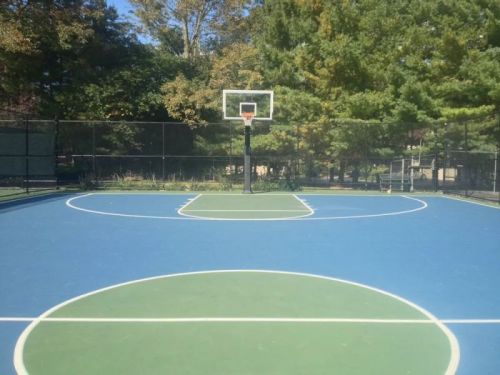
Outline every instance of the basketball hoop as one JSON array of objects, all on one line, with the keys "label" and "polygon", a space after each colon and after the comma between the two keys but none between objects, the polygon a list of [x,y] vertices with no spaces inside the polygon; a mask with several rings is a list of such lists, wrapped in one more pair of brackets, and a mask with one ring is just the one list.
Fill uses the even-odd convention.
[{"label": "basketball hoop", "polygon": [[253,118],[254,118],[254,113],[252,112],[244,112],[240,115],[242,115],[245,125],[246,126],[251,126]]},{"label": "basketball hoop", "polygon": [[273,115],[274,95],[272,90],[228,90],[224,89],[222,92],[222,100],[223,120],[244,121],[244,129],[244,178],[243,193],[252,193],[251,184],[252,180],[251,167],[251,144],[252,122],[254,119],[258,121],[272,121]]}]

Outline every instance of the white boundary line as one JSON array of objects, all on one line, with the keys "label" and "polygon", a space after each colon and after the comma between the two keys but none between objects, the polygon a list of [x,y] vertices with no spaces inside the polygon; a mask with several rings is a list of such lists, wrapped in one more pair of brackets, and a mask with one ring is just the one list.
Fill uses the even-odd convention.
[{"label": "white boundary line", "polygon": [[[308,318],[286,317],[277,318],[273,317],[203,317],[183,318],[175,317],[165,318],[161,317],[155,318],[146,318],[126,317],[122,318],[100,317],[59,317],[53,318],[49,317],[45,318],[33,317],[0,317],[0,322],[32,322],[36,320],[40,322],[77,322],[100,323],[180,323],[213,322],[273,322],[277,323],[284,322],[307,323],[359,323],[382,324],[434,324],[433,320],[411,319],[382,319],[360,318]],[[500,319],[439,319],[439,321],[445,324],[465,324],[480,325],[484,324],[491,325],[500,324]]]},{"label": "white boundary line", "polygon": [[479,202],[478,202],[468,199],[461,198],[453,196],[446,195],[442,195],[442,197],[448,199],[457,201],[467,203],[484,207],[487,207],[499,210],[500,208],[500,204],[499,206],[495,206]]},{"label": "white boundary line", "polygon": [[313,208],[303,199],[302,199],[295,194],[292,194],[294,198],[298,200],[301,204],[309,210],[309,214],[300,217],[307,217],[313,215],[315,212]]},{"label": "white boundary line", "polygon": [[[413,197],[409,197],[405,195],[396,195],[392,196],[388,195],[373,195],[379,197],[398,197],[415,201],[421,204],[419,207],[413,209],[376,214],[357,215],[347,216],[307,217],[314,214],[314,210],[308,205],[303,203],[311,212],[306,215],[283,218],[216,218],[191,215],[181,211],[196,199],[203,195],[199,194],[191,199],[177,211],[180,216],[159,216],[147,215],[125,214],[94,210],[87,209],[79,207],[73,204],[74,200],[100,194],[101,193],[90,193],[70,198],[66,201],[66,205],[70,208],[90,213],[110,216],[153,219],[174,220],[194,220],[217,221],[289,221],[312,220],[341,220],[350,219],[373,218],[379,217],[401,215],[416,212],[427,208],[428,204],[424,201]],[[118,195],[127,195],[125,194],[115,194]],[[294,194],[285,194],[288,195],[296,195]],[[298,196],[297,199],[302,200]]]},{"label": "white boundary line", "polygon": [[389,216],[393,216],[411,213],[419,211],[427,208],[428,204],[424,201],[416,198],[405,196],[407,195],[399,195],[396,197],[401,197],[407,199],[417,201],[422,205],[414,209],[384,213],[376,214],[357,215],[345,216],[318,217],[305,218],[301,220],[329,220],[350,219],[371,218]]},{"label": "white boundary line", "polygon": [[450,345],[450,360],[447,368],[443,375],[455,375],[458,368],[460,357],[460,351],[458,342],[456,338],[453,334],[444,324],[428,311],[412,302],[396,295],[377,288],[358,283],[336,278],[311,274],[282,271],[262,270],[214,270],[212,271],[204,271],[181,273],[151,277],[127,282],[114,285],[100,289],[72,298],[53,307],[42,314],[30,323],[20,336],[16,344],[14,352],[14,366],[18,375],[29,375],[29,374],[24,364],[23,357],[24,346],[28,337],[40,322],[47,318],[56,311],[67,305],[87,297],[106,291],[120,287],[143,282],[173,277],[178,277],[205,274],[224,273],[236,273],[241,272],[252,273],[268,273],[301,276],[326,280],[342,283],[367,289],[395,299],[411,307],[420,312],[439,328],[440,328],[447,337]]},{"label": "white boundary line", "polygon": [[500,324],[500,319],[441,319],[441,323],[442,322],[446,324]]},{"label": "white boundary line", "polygon": [[189,199],[188,199],[186,203],[177,210],[178,215],[180,215],[186,217],[192,217],[189,215],[187,215],[182,212],[184,209],[196,200],[200,198],[202,195],[203,194],[199,194],[194,197]]},{"label": "white boundary line", "polygon": [[182,216],[184,217],[182,218],[189,220],[189,219],[194,220],[204,220],[205,218],[190,214],[185,213],[184,209],[189,206],[192,202],[201,197],[204,194],[199,194],[194,198],[192,199],[188,199],[188,200],[183,206],[178,209],[177,213]]},{"label": "white boundary line", "polygon": [[[202,195],[211,196],[221,196],[214,194],[201,194],[195,198],[189,201],[177,211],[179,214],[187,217],[201,220],[222,221],[272,221],[295,220],[299,219],[304,218],[315,213],[310,207],[294,194],[280,194],[283,196],[292,196],[298,200],[307,210],[236,210],[192,210],[186,209],[194,200],[198,198]],[[220,218],[200,216],[193,214],[189,214],[186,212],[307,212],[303,215],[296,215],[288,217],[282,218]],[[230,195],[234,195],[243,196],[242,194],[230,194]],[[256,198],[260,195],[255,195]],[[229,195],[229,194],[224,194],[225,195]]]},{"label": "white boundary line", "polygon": [[[316,196],[323,197],[357,197],[362,198],[366,197],[373,198],[381,198],[400,197],[410,195],[406,192],[401,192],[386,194],[388,193],[372,194],[349,194],[337,193],[339,194],[333,193],[330,194],[326,193],[300,193],[299,191],[298,195],[303,196],[307,196],[312,197]],[[415,192],[409,194],[415,198],[440,198],[444,196],[435,194],[426,194]]]},{"label": "white boundary line", "polygon": [[49,317],[45,318],[32,318],[31,321],[36,320],[40,322],[73,323],[73,322],[96,323],[203,323],[207,322],[212,323],[228,323],[232,322],[245,323],[304,323],[358,323],[381,324],[434,324],[432,320],[414,319],[386,319],[352,318],[308,318],[286,317],[277,318],[269,317],[204,317],[182,318],[175,317],[173,318],[138,318],[130,317],[120,318],[98,317],[94,318],[86,317],[64,317],[52,318]]},{"label": "white boundary line", "polygon": [[[310,211],[309,210],[301,209],[295,209],[297,210],[289,209],[283,209],[285,210],[277,209],[260,209],[256,210],[250,209],[192,209],[188,210],[184,210],[184,212],[277,212],[275,213],[284,212],[298,212],[300,213],[305,212],[309,213]],[[200,216],[200,218],[205,218],[201,216]]]},{"label": "white boundary line", "polygon": [[[93,210],[82,208],[74,205],[72,201],[79,199],[95,195],[102,195],[99,193],[89,193],[87,194],[81,195],[71,198],[66,201],[66,206],[67,206],[73,209],[89,213],[109,216],[122,217],[142,218],[153,219],[157,219],[180,220],[184,220],[189,219],[184,217],[179,217],[171,216],[173,217],[163,216],[142,215],[128,214],[123,214],[103,211]],[[102,194],[105,195],[116,195],[114,194]]]}]

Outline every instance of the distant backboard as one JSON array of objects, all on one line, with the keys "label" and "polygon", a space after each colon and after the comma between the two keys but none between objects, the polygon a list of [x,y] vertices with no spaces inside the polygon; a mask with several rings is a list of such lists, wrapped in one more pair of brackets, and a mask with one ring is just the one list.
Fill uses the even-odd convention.
[{"label": "distant backboard", "polygon": [[224,119],[229,120],[240,120],[244,119],[243,113],[254,113],[253,120],[272,120],[273,110],[273,91],[267,90],[223,90],[223,111]]}]

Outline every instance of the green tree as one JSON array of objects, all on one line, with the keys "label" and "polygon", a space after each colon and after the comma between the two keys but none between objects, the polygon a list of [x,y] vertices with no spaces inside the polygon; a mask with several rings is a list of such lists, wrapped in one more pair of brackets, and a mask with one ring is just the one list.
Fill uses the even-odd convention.
[{"label": "green tree", "polygon": [[186,123],[192,126],[207,124],[206,118],[210,116],[208,112],[215,110],[213,106],[214,98],[214,93],[210,94],[203,82],[199,80],[189,80],[182,73],[172,81],[165,83],[162,88],[164,96],[163,100],[170,116],[175,119]]},{"label": "green tree", "polygon": [[[245,29],[242,25],[243,15],[247,1],[240,0],[130,0],[136,10],[136,14],[143,24],[145,29],[155,38],[164,44],[169,45],[169,50],[176,51],[180,40],[182,44],[182,54],[184,58],[192,60],[202,54],[204,46],[213,45],[217,39],[224,40],[238,32]],[[172,48],[173,44],[177,48]]]},{"label": "green tree", "polygon": [[64,70],[62,66],[72,51],[82,48],[94,34],[94,30],[90,21],[102,17],[104,12],[103,1],[76,1],[70,2],[59,0],[37,2],[14,0],[8,0],[0,3],[0,69],[3,73],[0,77],[0,88],[2,105],[28,110],[34,108],[36,104],[51,105],[46,103],[48,98],[52,98],[55,88],[66,83],[62,75]]},{"label": "green tree", "polygon": [[258,52],[253,46],[246,44],[235,44],[222,50],[220,54],[212,56],[205,61],[211,67],[207,76],[200,74],[189,80],[184,74],[178,75],[175,80],[166,83],[162,88],[164,95],[164,103],[170,115],[174,118],[192,125],[201,124],[206,124],[208,120],[220,120],[222,104],[222,89],[229,88],[256,89],[262,86],[262,76],[260,72],[260,60]]}]

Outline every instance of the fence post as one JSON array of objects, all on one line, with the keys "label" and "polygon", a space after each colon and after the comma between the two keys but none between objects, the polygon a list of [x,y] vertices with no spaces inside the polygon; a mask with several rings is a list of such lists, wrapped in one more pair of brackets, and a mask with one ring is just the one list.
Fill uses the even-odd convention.
[{"label": "fence post", "polygon": [[165,124],[163,121],[162,126],[162,181],[165,182],[165,150],[166,152],[165,143]]},{"label": "fence post", "polygon": [[434,156],[434,165],[432,173],[433,181],[433,188],[434,192],[437,192],[439,188],[438,173],[439,175],[439,155],[436,149]]},{"label": "fence post", "polygon": [[446,177],[447,173],[448,157],[448,123],[446,122],[444,123],[445,129],[444,148],[445,148],[444,152],[443,169],[443,175],[442,179],[443,189],[444,191],[446,188]]},{"label": "fence post", "polygon": [[496,190],[496,187],[498,171],[498,147],[497,150],[495,152],[494,166],[493,181],[493,191],[495,194]]},{"label": "fence post", "polygon": [[464,169],[465,189],[465,197],[469,196],[469,155],[468,150],[468,129],[467,122],[465,119],[464,124],[464,134],[465,152]]},{"label": "fence post", "polygon": [[405,161],[404,156],[401,161],[401,191],[404,191],[404,185],[405,167]]},{"label": "fence post", "polygon": [[29,168],[30,164],[29,155],[30,150],[29,149],[29,115],[26,115],[25,118],[25,190],[28,195],[30,192],[30,175]]},{"label": "fence post", "polygon": [[96,160],[96,131],[95,126],[96,128],[96,124],[94,121],[92,124],[92,159],[94,179],[96,187],[97,187],[98,181],[97,175]]},{"label": "fence post", "polygon": [[294,174],[294,180],[296,181],[299,179],[300,175],[300,135],[299,131],[300,131],[299,127],[299,123],[296,123],[295,130],[296,139],[295,150]]},{"label": "fence post", "polygon": [[389,192],[392,192],[392,173],[393,167],[393,163],[391,160],[390,164],[389,173]]},{"label": "fence post", "polygon": [[413,155],[411,156],[410,167],[410,192],[414,192],[414,162]]},{"label": "fence post", "polygon": [[[497,121],[497,142],[495,156],[495,165],[494,184],[494,188],[496,188],[496,184],[498,180],[499,173],[498,166],[498,152],[500,148],[500,111],[498,111],[496,115]],[[498,189],[498,198],[497,203],[499,203],[500,205],[500,189]]]},{"label": "fence post", "polygon": [[56,116],[54,120],[54,124],[55,130],[54,128],[55,134],[54,139],[55,145],[54,149],[55,157],[55,161],[54,170],[55,168],[56,189],[57,191],[59,188],[58,170],[59,154],[59,118]]}]

